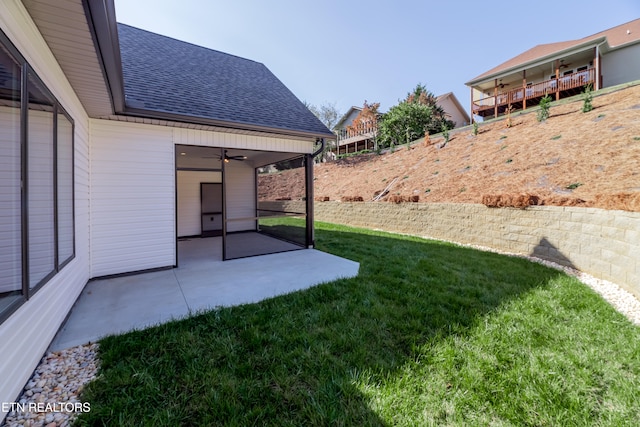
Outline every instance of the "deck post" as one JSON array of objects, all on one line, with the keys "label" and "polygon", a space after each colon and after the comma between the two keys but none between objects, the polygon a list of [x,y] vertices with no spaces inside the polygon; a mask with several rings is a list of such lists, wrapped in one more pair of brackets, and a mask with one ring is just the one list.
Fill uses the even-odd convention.
[{"label": "deck post", "polygon": [[559,83],[560,85],[559,76],[560,71],[559,66],[559,59],[557,59],[556,62],[556,88],[555,86],[556,94],[556,101],[560,99],[560,92]]},{"label": "deck post", "polygon": [[474,101],[473,96],[474,92],[473,91],[473,87],[470,87],[470,99],[471,107],[470,111],[471,123],[469,124],[473,124],[475,122],[474,111]]},{"label": "deck post", "polygon": [[527,93],[526,89],[527,85],[526,76],[526,70],[523,70],[523,110],[526,110],[526,99]]},{"label": "deck post", "polygon": [[600,72],[601,74],[600,65],[600,58],[599,49],[597,45],[595,48],[594,60],[595,70],[595,86],[594,90],[599,90],[600,88]]},{"label": "deck post", "polygon": [[498,90],[497,83],[498,79],[496,78],[494,81],[494,118],[497,118],[498,116]]}]

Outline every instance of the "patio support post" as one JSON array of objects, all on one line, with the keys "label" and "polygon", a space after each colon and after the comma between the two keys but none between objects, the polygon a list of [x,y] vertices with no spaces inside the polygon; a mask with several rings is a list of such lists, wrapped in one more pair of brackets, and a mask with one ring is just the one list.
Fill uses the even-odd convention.
[{"label": "patio support post", "polygon": [[314,156],[310,153],[305,156],[305,186],[306,218],[306,248],[313,248],[315,244],[314,239],[314,224],[313,203],[314,199],[313,184],[313,160]]},{"label": "patio support post", "polygon": [[314,158],[323,152],[325,147],[325,141],[323,137],[316,141],[321,144],[319,149],[313,153],[305,155],[305,174],[306,218],[306,244],[307,248],[311,248],[315,247],[314,230],[314,205],[313,176]]}]

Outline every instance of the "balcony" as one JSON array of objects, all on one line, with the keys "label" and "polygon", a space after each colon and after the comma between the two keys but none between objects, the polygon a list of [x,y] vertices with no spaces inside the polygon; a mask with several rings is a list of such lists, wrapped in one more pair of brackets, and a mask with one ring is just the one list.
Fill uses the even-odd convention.
[{"label": "balcony", "polygon": [[477,100],[473,100],[473,114],[484,117],[502,115],[510,106],[514,109],[526,109],[527,106],[532,106],[537,105],[542,97],[546,95],[556,94],[556,99],[560,99],[565,97],[574,95],[582,91],[585,86],[589,84],[595,85],[595,69],[592,68],[567,75],[517,88],[507,91],[498,91],[496,96],[490,96]]},{"label": "balcony", "polygon": [[337,131],[337,153],[338,155],[342,154],[353,153],[364,150],[374,150],[374,140],[377,135],[377,121],[373,121],[367,123],[351,126]]}]

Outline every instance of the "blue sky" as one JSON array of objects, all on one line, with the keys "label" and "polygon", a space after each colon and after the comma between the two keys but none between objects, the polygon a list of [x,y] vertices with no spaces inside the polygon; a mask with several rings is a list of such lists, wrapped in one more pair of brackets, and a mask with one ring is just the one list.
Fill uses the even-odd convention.
[{"label": "blue sky", "polygon": [[527,2],[447,0],[443,1],[373,0],[366,1],[244,0],[115,0],[117,20],[123,23],[263,63],[301,100],[317,105],[333,102],[342,114],[352,105],[361,106],[364,100],[381,103],[381,111],[387,111],[420,82],[435,95],[453,91],[465,108],[469,105],[469,90],[464,83],[493,67],[538,44],[582,38],[640,17],[640,0],[578,1],[547,1]]}]

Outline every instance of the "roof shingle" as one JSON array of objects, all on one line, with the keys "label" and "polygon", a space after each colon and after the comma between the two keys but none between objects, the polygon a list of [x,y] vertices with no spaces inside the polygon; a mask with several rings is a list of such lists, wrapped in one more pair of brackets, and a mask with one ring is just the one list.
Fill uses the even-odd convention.
[{"label": "roof shingle", "polygon": [[244,125],[280,130],[330,136],[331,132],[320,121],[300,100],[261,63],[163,36],[123,24],[118,24],[118,33],[122,62],[126,102],[127,107],[191,117],[196,122],[201,119],[225,122],[240,128]]}]

